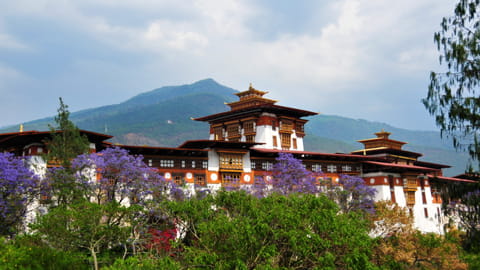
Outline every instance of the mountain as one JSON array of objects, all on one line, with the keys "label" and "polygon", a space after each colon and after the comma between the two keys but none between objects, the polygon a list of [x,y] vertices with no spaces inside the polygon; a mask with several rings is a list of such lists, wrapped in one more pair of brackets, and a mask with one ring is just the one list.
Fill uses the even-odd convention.
[{"label": "mountain", "polygon": [[[187,85],[162,87],[136,96],[122,103],[74,112],[72,112],[70,118],[79,128],[96,132],[106,133],[114,136],[112,143],[159,146],[177,146],[186,140],[193,139],[208,139],[209,127],[203,123],[192,121],[190,117],[199,117],[227,110],[229,108],[223,103],[235,100],[233,93],[238,91],[221,85],[211,79],[206,79]],[[48,124],[55,122],[52,117],[24,123],[24,130],[48,130]],[[13,131],[17,130],[17,126],[1,130],[0,132]]]},{"label": "mountain", "polygon": [[[112,142],[125,144],[175,147],[187,140],[208,139],[209,129],[207,124],[191,120],[192,117],[200,117],[228,110],[225,103],[236,100],[235,94],[237,90],[221,85],[212,79],[206,79],[191,84],[176,86],[166,86],[140,94],[122,103],[84,110],[71,113],[71,120],[82,129],[113,135]],[[347,153],[363,147],[357,140],[375,137],[372,134],[383,129],[392,133],[391,138],[396,140],[408,142],[404,149],[411,151],[423,153],[422,160],[451,165],[455,168],[445,170],[447,176],[461,173],[465,169],[468,157],[465,153],[458,153],[451,147],[451,143],[440,138],[439,132],[431,131],[416,131],[397,128],[384,123],[375,122],[359,119],[354,119],[331,115],[319,115],[308,118],[310,122],[306,125],[305,150],[333,153]],[[54,122],[52,117],[24,123],[24,130],[48,130],[48,124]],[[12,127],[0,130],[0,132],[9,132],[16,131],[18,126]]]}]

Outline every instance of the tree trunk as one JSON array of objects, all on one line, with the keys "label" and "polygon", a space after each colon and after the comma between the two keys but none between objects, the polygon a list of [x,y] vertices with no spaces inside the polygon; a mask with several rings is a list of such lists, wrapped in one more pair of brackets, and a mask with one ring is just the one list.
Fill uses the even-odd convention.
[{"label": "tree trunk", "polygon": [[91,247],[89,248],[92,256],[94,265],[94,269],[96,270],[100,269],[98,267],[97,255],[96,257],[95,247]]}]

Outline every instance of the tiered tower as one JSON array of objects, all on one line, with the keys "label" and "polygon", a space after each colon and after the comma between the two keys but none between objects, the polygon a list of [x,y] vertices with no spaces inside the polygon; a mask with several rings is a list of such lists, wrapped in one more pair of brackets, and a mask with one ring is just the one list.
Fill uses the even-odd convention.
[{"label": "tiered tower", "polygon": [[236,93],[240,100],[226,104],[230,107],[230,111],[193,119],[199,121],[205,121],[210,123],[210,140],[238,142],[255,142],[260,144],[254,147],[261,148],[283,150],[295,150],[304,151],[303,137],[305,137],[304,126],[307,121],[301,117],[316,115],[317,113],[309,111],[276,105],[276,101],[262,97],[269,92],[257,90],[250,85],[249,89],[245,91]]}]

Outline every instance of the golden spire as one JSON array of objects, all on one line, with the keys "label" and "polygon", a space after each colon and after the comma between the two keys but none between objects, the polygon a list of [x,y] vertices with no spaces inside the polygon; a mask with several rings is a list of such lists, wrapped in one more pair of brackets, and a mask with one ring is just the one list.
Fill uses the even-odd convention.
[{"label": "golden spire", "polygon": [[24,127],[23,124],[20,124],[19,132],[23,132],[24,131]]}]

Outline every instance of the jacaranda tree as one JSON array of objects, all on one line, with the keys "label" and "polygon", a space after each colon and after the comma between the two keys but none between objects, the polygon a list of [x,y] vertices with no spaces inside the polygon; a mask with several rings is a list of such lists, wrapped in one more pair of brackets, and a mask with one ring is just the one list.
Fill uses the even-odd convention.
[{"label": "jacaranda tree", "polygon": [[92,259],[95,269],[99,268],[98,254],[106,253],[111,248],[122,248],[126,254],[128,250],[132,250],[140,239],[139,232],[146,231],[147,223],[149,219],[149,202],[161,200],[167,196],[167,182],[143,162],[143,157],[130,155],[127,150],[115,147],[106,149],[100,152],[80,155],[71,162],[71,168],[76,182],[75,186],[82,189],[76,192],[82,194],[81,199],[67,205],[58,205],[40,219],[32,227],[53,246],[65,250],[78,252],[83,250],[88,251]]},{"label": "jacaranda tree", "polygon": [[168,183],[155,171],[144,163],[142,156],[138,156],[130,155],[127,150],[116,147],[109,148],[97,153],[80,155],[72,161],[72,167],[77,173],[78,182],[89,182],[90,192],[88,195],[94,197],[98,203],[109,201],[114,201],[120,203],[124,203],[128,201],[131,204],[137,204],[144,203],[146,199],[151,199],[156,196],[162,196],[167,189]]},{"label": "jacaranda tree", "polygon": [[362,211],[368,213],[374,213],[374,198],[376,191],[374,188],[368,186],[361,177],[346,175],[341,175],[338,183],[334,183],[329,180],[321,180],[324,178],[322,172],[312,173],[306,169],[301,160],[297,159],[290,153],[280,153],[273,166],[271,182],[263,185],[255,185],[253,188],[253,194],[260,194],[267,195],[273,192],[283,195],[287,195],[292,193],[309,194],[315,194],[324,193],[331,199],[338,203],[342,211],[346,212],[355,211]]},{"label": "jacaranda tree", "polygon": [[25,160],[8,153],[0,153],[0,235],[4,235],[11,236],[18,232],[19,226],[23,223],[26,213],[28,205],[34,200],[38,190],[38,179],[29,168]]},{"label": "jacaranda tree", "polygon": [[345,175],[341,175],[339,181],[339,186],[337,186],[332,188],[332,198],[338,203],[343,212],[357,211],[361,211],[372,214],[375,212],[374,195],[375,197],[376,190],[370,186],[366,185],[365,180],[360,177],[356,176]]},{"label": "jacaranda tree", "polygon": [[292,193],[303,193],[314,194],[318,192],[317,182],[313,173],[305,169],[300,159],[296,159],[291,153],[285,153],[281,152],[276,159],[276,163],[273,166],[273,176],[271,182],[272,191],[279,194],[284,195]]}]

